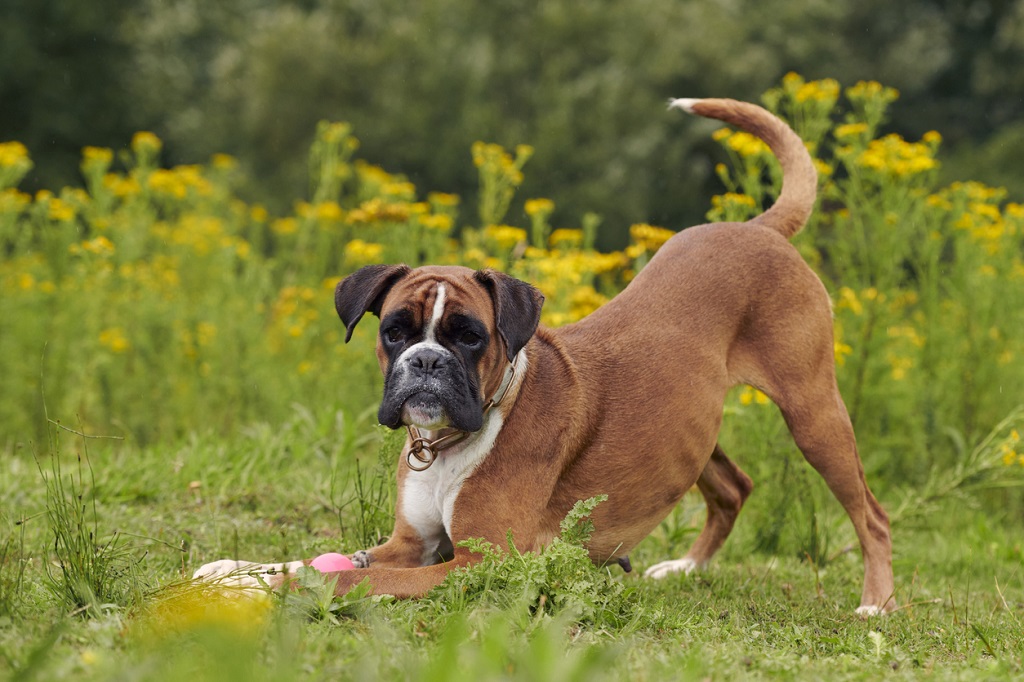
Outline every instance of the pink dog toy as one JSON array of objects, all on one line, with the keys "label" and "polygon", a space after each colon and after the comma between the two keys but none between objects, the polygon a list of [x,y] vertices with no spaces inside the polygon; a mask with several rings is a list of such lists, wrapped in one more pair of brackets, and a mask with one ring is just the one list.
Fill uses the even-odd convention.
[{"label": "pink dog toy", "polygon": [[351,570],[356,568],[349,558],[339,553],[325,553],[315,558],[311,561],[310,566],[323,573]]}]

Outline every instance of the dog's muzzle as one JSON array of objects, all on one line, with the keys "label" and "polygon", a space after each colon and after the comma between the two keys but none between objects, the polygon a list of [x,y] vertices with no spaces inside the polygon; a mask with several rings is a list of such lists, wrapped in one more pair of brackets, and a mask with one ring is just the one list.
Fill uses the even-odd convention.
[{"label": "dog's muzzle", "polygon": [[435,343],[421,343],[407,349],[397,360],[385,380],[384,396],[378,415],[379,422],[393,429],[404,425],[413,425],[430,431],[451,426],[466,431],[476,431],[482,427],[482,406],[465,370],[451,351]]}]

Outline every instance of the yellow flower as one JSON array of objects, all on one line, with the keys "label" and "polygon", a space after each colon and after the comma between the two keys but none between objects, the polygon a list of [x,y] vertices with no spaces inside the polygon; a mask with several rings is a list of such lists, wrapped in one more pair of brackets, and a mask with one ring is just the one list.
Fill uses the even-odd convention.
[{"label": "yellow flower", "polygon": [[766,143],[759,138],[744,131],[738,131],[730,135],[726,140],[726,145],[742,157],[748,157],[760,155],[768,155],[770,151]]},{"label": "yellow flower", "polygon": [[391,181],[381,185],[380,191],[382,195],[389,197],[412,201],[415,197],[416,191],[414,183],[406,181]]},{"label": "yellow flower", "polygon": [[12,188],[8,188],[0,191],[0,214],[9,213],[20,213],[32,200],[31,196]]},{"label": "yellow flower", "polygon": [[855,160],[860,166],[895,177],[900,177],[918,175],[938,167],[939,163],[932,156],[934,150],[923,143],[909,143],[897,134],[890,134],[880,139],[872,140],[864,151]]},{"label": "yellow flower", "polygon": [[222,153],[216,153],[211,158],[211,166],[218,170],[227,171],[235,169],[238,164],[237,159],[230,155]]},{"label": "yellow flower", "polygon": [[211,344],[217,333],[217,327],[212,323],[203,321],[197,324],[195,337],[198,345],[202,347]]},{"label": "yellow flower", "polygon": [[635,260],[646,253],[645,247],[639,244],[632,244],[624,250],[624,253],[628,259]]},{"label": "yellow flower", "polygon": [[165,194],[173,197],[177,199],[184,199],[187,195],[188,191],[188,187],[179,175],[172,170],[164,169],[156,169],[149,176],[147,180],[148,187],[155,192]]},{"label": "yellow flower", "polygon": [[584,286],[576,289],[572,294],[570,304],[570,316],[573,321],[577,321],[585,317],[596,310],[609,300],[606,297],[597,292],[592,286]]},{"label": "yellow flower", "polygon": [[852,354],[853,350],[851,346],[838,340],[834,340],[834,356],[836,364],[841,367],[845,365],[845,360],[848,355]]},{"label": "yellow flower", "polygon": [[460,198],[458,195],[438,192],[433,192],[428,195],[428,202],[435,205],[445,207],[453,207],[458,206],[460,202]]},{"label": "yellow flower", "polygon": [[113,160],[113,151],[108,148],[89,146],[85,146],[82,151],[83,157],[83,166],[89,167],[94,166],[105,168],[111,164]]},{"label": "yellow flower", "polygon": [[863,305],[859,299],[856,292],[852,289],[848,287],[842,287],[839,291],[839,295],[836,304],[836,308],[841,309],[849,309],[853,314],[858,316],[863,313]]},{"label": "yellow flower", "polygon": [[756,208],[756,202],[754,198],[748,195],[737,193],[729,192],[722,195],[716,195],[712,197],[712,207],[722,209],[727,208],[731,205],[743,207]]},{"label": "yellow flower", "polygon": [[420,224],[429,229],[445,234],[449,232],[453,224],[453,220],[451,216],[444,214],[433,214],[423,216],[420,220]]},{"label": "yellow flower", "polygon": [[256,222],[263,223],[269,218],[269,212],[262,204],[254,204],[250,209],[249,214],[251,219]]},{"label": "yellow flower", "polygon": [[112,327],[102,331],[99,336],[99,343],[116,354],[120,354],[126,352],[130,347],[130,343],[124,335],[123,329],[119,327]]},{"label": "yellow flower", "polygon": [[802,76],[795,72],[791,71],[785,74],[782,80],[783,87],[789,90],[795,90],[804,84],[804,80]]},{"label": "yellow flower", "polygon": [[299,227],[298,222],[295,218],[288,217],[274,220],[271,224],[271,230],[278,235],[288,235],[296,233]]},{"label": "yellow flower", "polygon": [[805,83],[798,88],[794,96],[797,102],[815,101],[820,102],[833,102],[838,98],[839,90],[839,86],[838,82],[832,79],[825,79],[818,81],[813,81]]},{"label": "yellow flower", "polygon": [[770,403],[770,400],[766,394],[759,390],[750,386],[744,386],[744,387],[740,394],[739,399],[742,406],[749,406],[756,403],[758,405],[766,405]]},{"label": "yellow flower", "polygon": [[564,229],[558,229],[553,231],[549,238],[550,245],[554,248],[578,248],[582,246],[584,237],[583,231],[578,229]]},{"label": "yellow flower", "polygon": [[712,133],[712,139],[717,142],[721,142],[729,138],[734,132],[729,128],[720,128]]},{"label": "yellow flower", "polygon": [[675,233],[667,229],[646,224],[635,224],[630,227],[630,235],[633,242],[638,246],[651,253],[655,252],[671,238]]},{"label": "yellow flower", "polygon": [[861,81],[846,90],[846,96],[852,101],[859,101],[879,99],[888,102],[893,101],[899,97],[899,93],[896,89],[884,86],[878,82],[874,81]]},{"label": "yellow flower", "polygon": [[866,123],[861,122],[859,123],[852,123],[840,125],[835,128],[834,135],[836,139],[843,139],[851,137],[858,137],[868,133],[868,127]]},{"label": "yellow flower", "polygon": [[20,166],[29,161],[28,151],[24,144],[16,141],[0,143],[0,168]]},{"label": "yellow flower", "polygon": [[368,243],[360,239],[353,239],[346,244],[344,248],[344,252],[346,260],[355,265],[379,263],[385,247],[380,244],[374,243]]},{"label": "yellow flower", "polygon": [[155,636],[160,638],[195,631],[208,631],[212,628],[247,637],[253,637],[265,623],[274,603],[264,593],[244,591],[229,587],[205,586],[201,589],[193,587],[178,588],[176,593],[170,590],[170,596],[161,596],[142,616],[140,623]]},{"label": "yellow flower", "polygon": [[67,202],[59,198],[54,198],[49,202],[48,211],[48,216],[50,220],[62,222],[72,221],[75,217],[75,211],[73,206]]},{"label": "yellow flower", "polygon": [[333,201],[328,201],[317,204],[312,208],[317,219],[324,221],[336,222],[341,220],[343,216],[343,211],[339,205]]},{"label": "yellow flower", "polygon": [[906,378],[909,370],[913,367],[914,363],[912,358],[890,355],[889,359],[891,367],[891,375],[894,380],[901,381]]},{"label": "yellow flower", "polygon": [[133,176],[125,177],[117,174],[109,173],[103,176],[103,185],[115,195],[120,198],[124,198],[139,194],[141,189],[137,180]]},{"label": "yellow flower", "polygon": [[406,203],[385,203],[379,196],[362,203],[359,207],[348,212],[346,219],[349,224],[364,224],[378,222],[404,222],[408,220],[410,213],[410,206]]},{"label": "yellow flower", "polygon": [[897,325],[887,328],[887,334],[890,338],[899,339],[906,339],[914,346],[921,349],[925,344],[925,340],[917,331],[913,326],[907,325]]},{"label": "yellow flower", "polygon": [[525,242],[527,238],[527,234],[525,230],[511,226],[505,225],[492,225],[485,228],[484,233],[487,238],[495,242],[500,248],[507,249],[511,249],[520,243]]},{"label": "yellow flower", "polygon": [[142,155],[147,153],[154,154],[162,149],[162,142],[153,132],[141,131],[134,134],[131,142],[131,146],[136,155]]},{"label": "yellow flower", "polygon": [[554,202],[549,199],[543,198],[526,200],[525,205],[525,211],[528,216],[542,215],[545,216],[549,215],[555,208]]}]

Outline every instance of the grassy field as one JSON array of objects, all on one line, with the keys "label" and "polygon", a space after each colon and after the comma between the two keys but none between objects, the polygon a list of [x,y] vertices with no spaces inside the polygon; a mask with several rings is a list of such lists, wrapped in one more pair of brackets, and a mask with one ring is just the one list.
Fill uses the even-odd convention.
[{"label": "grassy field", "polygon": [[[547,297],[545,324],[577,321],[619,291],[672,233],[658,226],[634,225],[629,246],[613,254],[593,252],[596,215],[568,228],[549,225],[552,201],[514,197],[531,151],[479,144],[472,151],[484,191],[475,215],[461,215],[458,197],[434,193],[421,200],[407,180],[353,159],[358,144],[344,124],[322,124],[311,152],[312,195],[279,218],[233,194],[234,160],[217,156],[207,165],[161,169],[158,138],[141,132],[124,153],[88,147],[83,154],[84,187],[28,196],[15,189],[32,162],[17,143],[0,144],[0,535],[0,675],[11,679],[168,680],[383,678],[446,679],[719,679],[771,677],[855,679],[1014,679],[1024,675],[1024,498],[1024,207],[977,182],[936,187],[938,132],[916,143],[878,132],[897,93],[872,82],[847,87],[789,76],[764,101],[794,124],[819,159],[822,205],[795,244],[821,275],[835,301],[837,366],[870,484],[892,517],[898,612],[883,618],[857,618],[862,566],[851,526],[834,499],[796,450],[776,409],[756,389],[741,387],[729,397],[721,442],[756,483],[734,533],[708,572],[653,582],[639,577],[646,566],[684,553],[703,523],[703,504],[695,492],[631,555],[635,573],[591,565],[585,558],[585,510],[569,520],[563,537],[537,556],[481,548],[483,563],[454,574],[427,599],[403,602],[354,592],[336,599],[316,575],[304,574],[298,593],[252,599],[210,590],[187,579],[200,564],[225,557],[276,561],[373,546],[390,532],[399,437],[374,424],[380,385],[369,320],[345,346],[330,298],[338,277],[371,262],[447,262],[504,269],[541,287]],[[778,177],[767,150],[746,135],[708,126],[730,159],[715,169],[727,188],[708,212],[711,218],[742,219],[759,212],[777,191]]]}]

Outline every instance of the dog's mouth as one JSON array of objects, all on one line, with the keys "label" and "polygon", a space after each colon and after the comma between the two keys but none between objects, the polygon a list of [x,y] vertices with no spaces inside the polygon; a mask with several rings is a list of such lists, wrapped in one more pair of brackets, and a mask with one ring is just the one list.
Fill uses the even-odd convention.
[{"label": "dog's mouth", "polygon": [[403,426],[414,426],[421,429],[433,431],[449,427],[468,432],[478,431],[482,427],[483,417],[482,408],[479,401],[443,386],[421,384],[413,386],[403,387],[396,391],[390,391],[386,389],[378,414],[379,423],[392,429],[397,429]]},{"label": "dog's mouth", "polygon": [[448,426],[450,422],[444,406],[439,396],[430,391],[422,390],[410,395],[401,405],[401,424],[409,425],[428,430],[437,430]]}]

